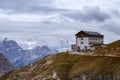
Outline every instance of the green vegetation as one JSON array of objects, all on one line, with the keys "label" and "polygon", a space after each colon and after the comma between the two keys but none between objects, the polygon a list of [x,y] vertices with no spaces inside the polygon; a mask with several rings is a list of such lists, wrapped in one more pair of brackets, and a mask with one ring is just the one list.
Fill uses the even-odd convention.
[{"label": "green vegetation", "polygon": [[105,46],[107,47],[100,48],[94,51],[95,54],[100,55],[107,55],[120,56],[120,40],[113,42],[107,45]]},{"label": "green vegetation", "polygon": [[[24,80],[22,79],[28,80],[33,79],[38,77],[36,76],[42,75],[44,77],[52,76],[53,71],[57,72],[57,76],[61,79],[59,80],[68,80],[70,78],[83,72],[90,72],[107,73],[120,73],[120,57],[115,57],[99,56],[86,56],[75,54],[60,53],[52,56],[48,56],[37,62],[31,65],[25,66],[19,69],[14,70],[6,74],[0,78],[0,80],[7,80],[5,79],[9,78],[9,80]],[[48,64],[47,60],[48,61],[52,61],[52,63]]]},{"label": "green vegetation", "polygon": [[120,47],[120,40],[113,42],[107,45],[106,49],[110,49],[108,50],[114,49]]},{"label": "green vegetation", "polygon": [[70,54],[72,55],[65,53],[59,53],[61,54],[56,54],[58,55],[54,56],[54,64],[53,62],[54,65],[53,70],[54,68],[57,73],[58,71],[58,76],[59,76],[61,80],[68,80],[70,70],[74,64],[78,61],[80,57],[78,55]]}]

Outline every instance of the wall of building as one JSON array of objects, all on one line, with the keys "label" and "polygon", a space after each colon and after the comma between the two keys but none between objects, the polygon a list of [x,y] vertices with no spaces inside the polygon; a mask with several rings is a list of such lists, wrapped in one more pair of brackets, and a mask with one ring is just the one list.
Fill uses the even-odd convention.
[{"label": "wall of building", "polygon": [[80,50],[85,50],[85,47],[87,47],[87,49],[88,49],[90,45],[89,44],[89,37],[82,37],[84,38],[78,37],[80,38],[76,38],[77,46],[80,46]]},{"label": "wall of building", "polygon": [[[77,46],[79,46],[81,51],[82,50],[90,49],[90,45],[91,46],[95,44],[103,44],[103,38],[97,37],[79,37],[77,39],[76,37],[76,42]],[[86,48],[85,49],[85,47],[86,47]]]},{"label": "wall of building", "polygon": [[103,44],[103,38],[97,37],[89,37],[89,41],[90,45],[97,44]]}]

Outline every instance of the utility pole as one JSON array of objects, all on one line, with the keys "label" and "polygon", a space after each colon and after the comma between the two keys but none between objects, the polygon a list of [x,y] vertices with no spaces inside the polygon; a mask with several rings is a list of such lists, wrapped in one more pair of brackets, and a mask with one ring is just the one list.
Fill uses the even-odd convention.
[{"label": "utility pole", "polygon": [[63,40],[61,40],[61,50],[63,53]]},{"label": "utility pole", "polygon": [[67,41],[67,51],[66,51],[68,54],[69,44],[68,39]]}]

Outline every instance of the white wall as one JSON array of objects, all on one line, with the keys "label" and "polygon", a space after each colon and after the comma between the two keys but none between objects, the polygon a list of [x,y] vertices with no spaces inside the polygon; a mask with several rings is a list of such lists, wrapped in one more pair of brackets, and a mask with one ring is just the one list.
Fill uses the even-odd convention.
[{"label": "white wall", "polygon": [[[77,46],[80,46],[80,49],[83,50],[85,49],[85,46],[89,47],[89,37],[83,37],[83,41],[81,38],[77,38]],[[80,43],[83,42],[83,44]]]},{"label": "white wall", "polygon": [[[83,41],[81,38],[82,37],[76,39],[77,43],[77,45],[78,47],[79,45],[81,50],[85,50],[85,46],[87,46],[87,49],[90,49],[90,46],[94,44],[102,44],[103,43],[103,39],[102,38],[90,37],[83,37]],[[89,43],[94,43],[90,45]],[[83,44],[80,43],[83,42]]]}]

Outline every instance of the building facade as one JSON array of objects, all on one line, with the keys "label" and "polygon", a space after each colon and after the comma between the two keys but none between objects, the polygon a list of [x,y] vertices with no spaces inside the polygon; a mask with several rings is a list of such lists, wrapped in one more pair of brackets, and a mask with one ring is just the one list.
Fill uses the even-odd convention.
[{"label": "building facade", "polygon": [[90,46],[99,45],[103,45],[104,44],[103,40],[104,42],[104,35],[101,34],[97,32],[87,31],[82,31],[78,32],[76,35],[75,33],[76,39],[76,47],[80,49],[78,50],[88,50],[92,47]]}]

